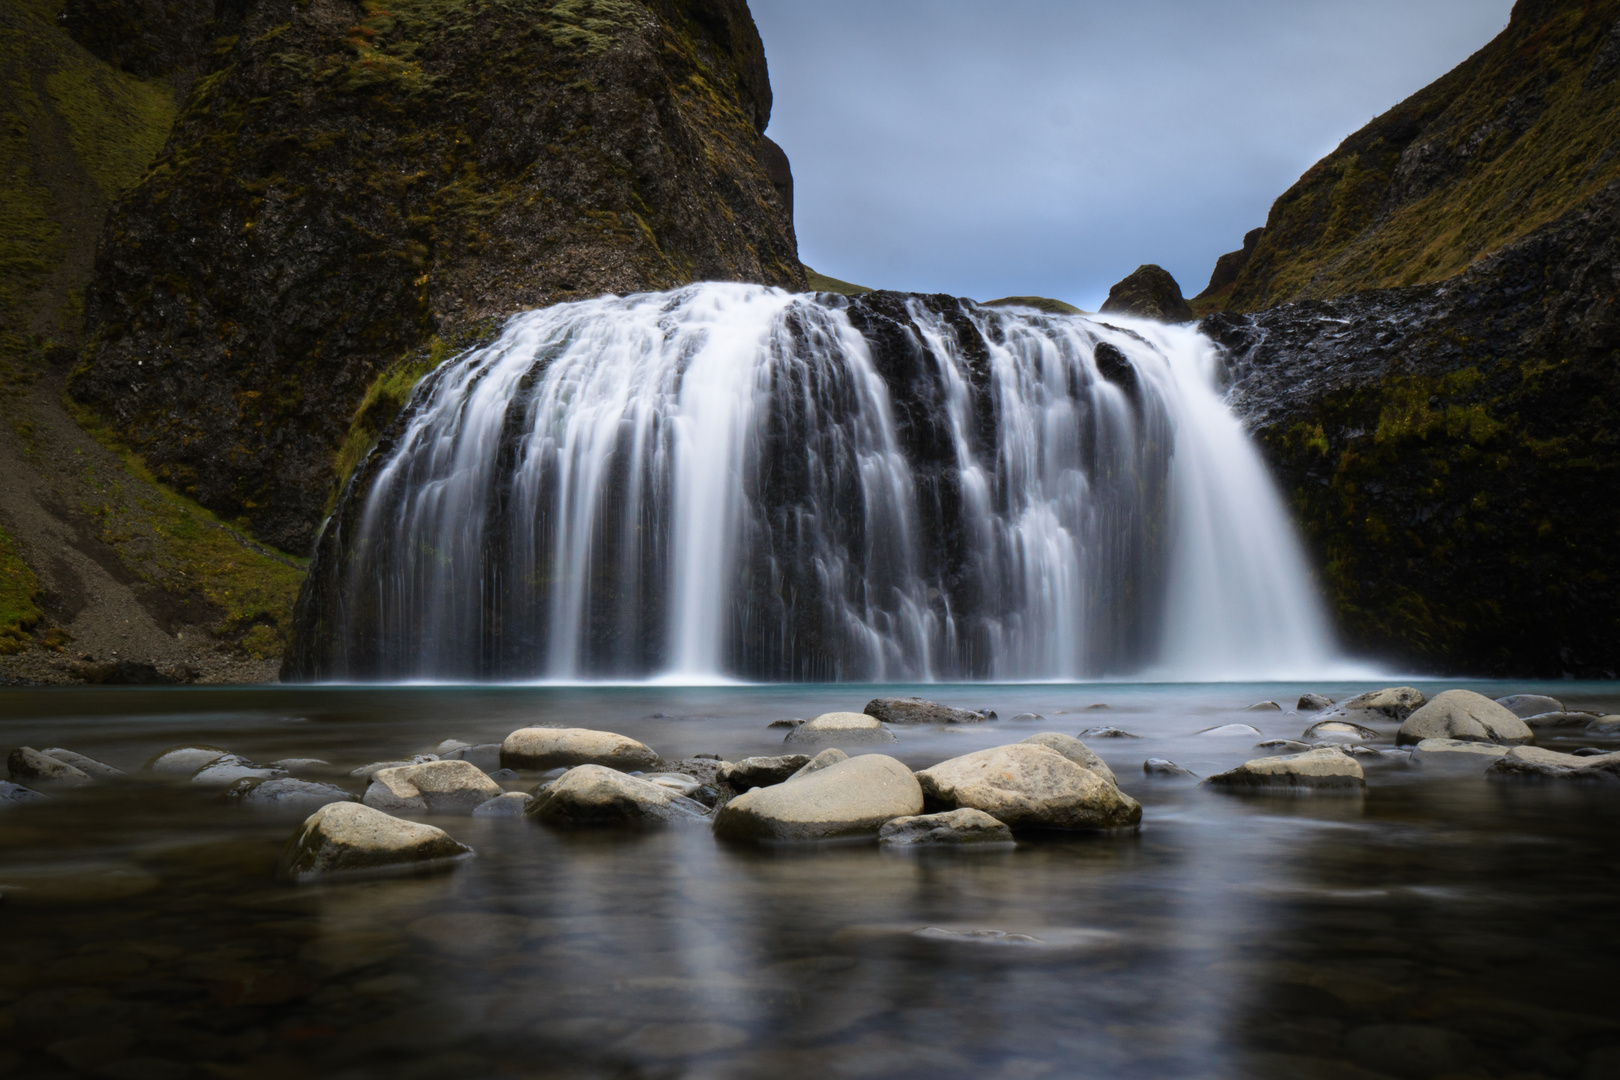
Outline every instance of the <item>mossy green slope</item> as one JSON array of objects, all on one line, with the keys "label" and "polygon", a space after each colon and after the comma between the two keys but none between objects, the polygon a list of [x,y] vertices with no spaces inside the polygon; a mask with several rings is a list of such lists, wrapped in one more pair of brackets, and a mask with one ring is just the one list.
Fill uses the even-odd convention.
[{"label": "mossy green slope", "polygon": [[1620,175],[1620,0],[1519,0],[1507,29],[1462,65],[1370,122],[1314,166],[1274,203],[1263,231],[1237,276],[1194,298],[1196,310],[1256,311],[1292,300],[1326,298],[1352,292],[1438,281],[1457,275],[1480,257],[1514,242],[1589,199]]}]

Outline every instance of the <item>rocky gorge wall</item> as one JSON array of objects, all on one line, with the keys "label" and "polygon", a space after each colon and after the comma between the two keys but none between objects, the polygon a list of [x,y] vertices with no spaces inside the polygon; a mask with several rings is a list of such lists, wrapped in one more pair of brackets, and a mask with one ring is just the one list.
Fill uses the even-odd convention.
[{"label": "rocky gorge wall", "polygon": [[801,287],[785,162],[762,135],[771,107],[763,50],[743,0],[518,0],[511,2],[260,0],[242,13],[237,33],[220,39],[154,166],[108,217],[86,306],[91,338],[69,389],[150,465],[157,477],[288,551],[308,551],[335,486],[334,464],[358,405],[408,357],[418,370],[448,342],[476,334],[494,316],[577,297],[669,287],[698,279],[733,279]]}]

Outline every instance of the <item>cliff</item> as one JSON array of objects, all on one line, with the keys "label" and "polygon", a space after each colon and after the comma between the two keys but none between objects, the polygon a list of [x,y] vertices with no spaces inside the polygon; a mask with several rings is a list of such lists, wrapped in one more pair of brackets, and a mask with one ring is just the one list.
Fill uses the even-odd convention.
[{"label": "cliff", "polygon": [[157,162],[109,216],[85,306],[92,336],[70,385],[73,397],[105,419],[161,480],[288,551],[308,551],[339,478],[337,459],[357,408],[378,385],[484,328],[491,317],[582,296],[668,287],[699,279],[741,279],[803,288],[789,211],[785,162],[762,136],[771,105],[762,46],[742,0],[405,0],[389,5],[331,0],[258,0],[196,83]]},{"label": "cliff", "polygon": [[1507,30],[1464,64],[1354,135],[1276,201],[1264,230],[1223,261],[1195,308],[1227,308],[1200,324],[1228,348],[1232,400],[1261,441],[1319,558],[1325,587],[1351,646],[1409,668],[1473,674],[1608,677],[1620,672],[1620,514],[1608,496],[1619,485],[1615,405],[1620,399],[1620,4],[1520,0]]}]

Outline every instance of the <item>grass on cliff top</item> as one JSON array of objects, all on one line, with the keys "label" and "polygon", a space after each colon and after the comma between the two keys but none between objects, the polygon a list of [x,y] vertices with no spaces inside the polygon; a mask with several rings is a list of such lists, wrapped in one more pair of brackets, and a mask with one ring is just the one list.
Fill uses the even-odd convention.
[{"label": "grass on cliff top", "polygon": [[137,576],[182,600],[198,597],[212,607],[212,634],[260,660],[282,655],[291,628],[293,608],[309,562],[249,538],[246,533],[158,481],[142,461],[84,409],[69,402],[69,409],[83,428],[117,456],[125,473],[141,483],[129,486],[123,477],[85,472],[80,508],[96,523],[101,539],[115,547],[125,565]]},{"label": "grass on cliff top", "polygon": [[17,544],[4,530],[0,530],[0,655],[23,651],[32,643],[28,631],[43,615],[36,601],[39,585],[36,575],[22,560]]},{"label": "grass on cliff top", "polygon": [[852,296],[872,292],[877,290],[821,274],[806,266],[805,271],[808,286],[811,291],[833,293]]},{"label": "grass on cliff top", "polygon": [[1048,314],[1071,315],[1089,314],[1078,307],[1056,299],[1034,296],[1011,296],[983,302],[983,306],[1013,306],[1030,307]]}]

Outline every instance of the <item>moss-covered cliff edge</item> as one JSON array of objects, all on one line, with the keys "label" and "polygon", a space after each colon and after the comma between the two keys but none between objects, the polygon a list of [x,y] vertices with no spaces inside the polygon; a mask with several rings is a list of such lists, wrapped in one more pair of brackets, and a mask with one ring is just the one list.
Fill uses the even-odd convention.
[{"label": "moss-covered cliff edge", "polygon": [[86,306],[93,337],[72,383],[73,396],[105,417],[162,479],[288,550],[308,550],[331,493],[335,463],[368,388],[408,355],[511,311],[608,291],[627,292],[716,277],[803,287],[788,207],[771,177],[763,131],[771,107],[762,46],[742,0],[406,0],[388,5],[340,0],[259,0],[220,50],[217,68],[198,80],[157,163],[110,216]]}]

